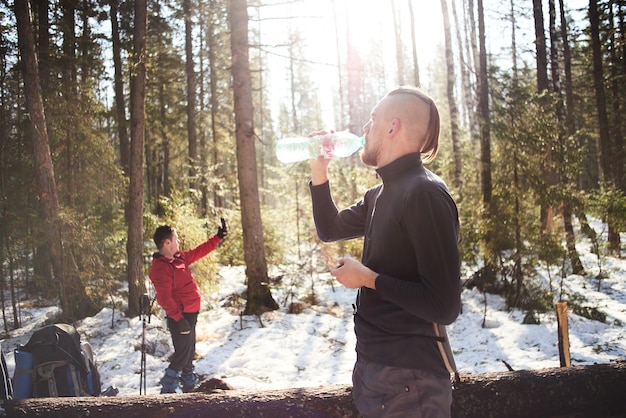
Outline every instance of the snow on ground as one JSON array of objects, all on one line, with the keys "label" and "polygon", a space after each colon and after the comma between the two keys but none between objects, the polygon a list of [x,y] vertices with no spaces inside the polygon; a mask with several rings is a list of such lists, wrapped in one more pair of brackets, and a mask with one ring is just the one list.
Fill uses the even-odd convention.
[{"label": "snow on ground", "polygon": [[[285,286],[272,288],[273,297],[281,306],[281,310],[265,313],[261,317],[240,315],[244,302],[233,302],[232,294],[241,294],[245,289],[244,267],[221,267],[218,290],[205,297],[204,308],[199,317],[197,328],[197,350],[196,373],[222,379],[237,389],[258,390],[318,386],[332,384],[350,384],[352,367],[355,359],[352,307],[356,291],[342,288],[327,273],[316,276],[314,288],[319,303],[307,306],[300,314],[289,314],[284,302],[291,287]],[[516,370],[558,367],[559,363],[556,314],[552,312],[539,314],[540,325],[522,325],[525,312],[518,310],[505,311],[502,297],[487,294],[485,318],[485,295],[475,289],[464,289],[462,296],[463,312],[448,330],[460,374],[506,371],[504,360]],[[171,342],[162,318],[152,315],[149,323],[138,318],[125,318],[121,312],[106,308],[93,317],[82,320],[76,325],[83,341],[88,341],[93,347],[103,387],[116,386],[120,395],[139,395],[142,338],[145,324],[147,394],[160,393],[159,381],[167,364],[167,357],[171,352]],[[596,276],[599,271],[597,257],[589,251],[589,244],[579,244],[582,261],[588,273],[586,277],[571,275],[563,280],[564,291],[569,295],[583,295],[586,299],[585,306],[594,307],[606,314],[606,322],[594,321],[569,312],[570,351],[573,365],[607,363],[626,358],[626,341],[624,327],[626,320],[626,261],[608,257],[602,260],[603,281],[599,292]],[[55,307],[22,309],[21,314],[24,327],[12,332],[12,337],[0,342],[12,376],[15,367],[13,351],[18,345],[26,343],[31,333],[57,312]],[[300,300],[311,291],[311,284],[296,290]],[[552,273],[553,286],[560,286],[560,277]],[[539,277],[548,277],[546,271],[539,271]]]}]

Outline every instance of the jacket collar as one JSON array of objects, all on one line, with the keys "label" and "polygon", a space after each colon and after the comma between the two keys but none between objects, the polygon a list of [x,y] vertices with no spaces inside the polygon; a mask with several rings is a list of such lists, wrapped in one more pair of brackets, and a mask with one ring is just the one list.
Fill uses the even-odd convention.
[{"label": "jacket collar", "polygon": [[391,181],[401,176],[406,172],[411,170],[424,168],[421,159],[421,153],[411,153],[400,157],[388,164],[375,170],[384,182]]},{"label": "jacket collar", "polygon": [[159,260],[168,262],[172,262],[174,259],[179,258],[180,258],[180,252],[177,252],[172,259],[165,256],[159,252],[154,252],[153,255],[153,259],[155,260]]}]

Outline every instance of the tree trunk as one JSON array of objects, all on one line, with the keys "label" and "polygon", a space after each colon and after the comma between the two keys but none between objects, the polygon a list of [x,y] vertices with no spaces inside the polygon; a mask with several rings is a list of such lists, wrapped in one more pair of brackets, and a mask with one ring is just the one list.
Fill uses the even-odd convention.
[{"label": "tree trunk", "polygon": [[[613,152],[612,159],[613,178],[616,180],[616,188],[622,191],[626,192],[624,171],[625,167],[624,162],[624,127],[623,108],[622,104],[623,96],[621,86],[623,82],[623,62],[624,57],[618,53],[622,52],[619,46],[621,39],[617,38],[624,35],[619,33],[620,28],[616,27],[617,19],[614,12],[614,7],[621,7],[621,2],[616,2],[615,6],[610,1],[608,9],[608,15],[607,22],[609,34],[608,38],[609,60],[608,66],[610,74],[611,86],[609,90],[611,96],[610,100],[612,105],[612,121],[610,122],[611,130],[610,129]],[[621,19],[623,19],[622,13],[618,10]],[[619,241],[616,247],[619,250]]]},{"label": "tree trunk", "polygon": [[133,318],[140,313],[139,298],[146,291],[143,267],[143,194],[145,122],[146,53],[147,15],[147,5],[146,0],[135,0],[135,24],[133,38],[134,48],[133,65],[131,79],[131,124],[130,175],[128,213],[128,236],[127,249],[128,265],[127,269],[129,290],[128,315]]},{"label": "tree trunk", "polygon": [[[540,94],[549,91],[549,82],[547,66],[547,50],[545,33],[543,15],[542,0],[533,0],[533,7],[535,31],[536,60],[537,74],[537,90]],[[552,205],[541,202],[540,217],[543,233],[551,234],[553,228],[553,223],[554,213]],[[545,158],[540,162],[546,189],[551,182],[553,158],[551,148],[552,144],[548,144],[545,151]]]},{"label": "tree trunk", "polygon": [[192,32],[191,7],[191,0],[183,0],[183,9],[185,25],[185,44],[186,66],[187,102],[187,123],[188,145],[189,169],[190,187],[197,190],[199,183],[197,179],[198,149],[197,142],[196,117],[197,108],[196,103],[196,81],[195,66],[193,58]]},{"label": "tree trunk", "polygon": [[468,68],[472,68],[477,79],[476,81],[477,87],[475,88],[476,92],[475,96],[471,94],[473,89],[468,89],[466,96],[466,101],[469,108],[474,109],[470,114],[473,118],[473,121],[470,117],[470,131],[472,135],[472,146],[478,148],[478,143],[480,136],[480,117],[478,108],[479,104],[478,92],[480,83],[478,79],[480,75],[480,56],[477,41],[476,27],[477,27],[474,11],[474,0],[468,0],[468,5],[467,9],[468,15],[468,44],[467,49],[468,61],[474,65]]},{"label": "tree trunk", "polygon": [[[470,78],[471,58],[469,51],[469,33],[465,32],[465,37],[463,38],[461,29],[462,27],[460,20],[459,22],[456,6],[456,2],[452,0],[451,6],[458,48],[458,59],[460,64],[461,82],[461,97],[462,95],[461,107],[466,117],[466,121],[471,137],[475,138],[474,134],[476,131],[476,123],[474,97],[472,93],[474,86]],[[469,23],[465,18],[463,20],[466,29]],[[468,51],[464,54],[464,48]],[[459,123],[463,126],[463,121]]]},{"label": "tree trunk", "polygon": [[50,38],[49,29],[50,25],[48,13],[49,13],[49,4],[47,0],[45,1],[36,1],[33,7],[36,7],[37,15],[38,39],[37,37],[38,57],[38,64],[41,88],[42,88],[42,96],[44,100],[44,107],[45,109],[46,98],[49,92],[50,78]]},{"label": "tree trunk", "polygon": [[403,47],[401,33],[401,24],[398,15],[397,9],[395,4],[395,0],[391,0],[391,10],[393,18],[393,25],[395,37],[396,56],[397,68],[397,73],[398,85],[404,85],[404,66]]},{"label": "tree trunk", "polygon": [[419,67],[419,63],[417,53],[417,39],[415,29],[415,21],[413,4],[413,0],[408,0],[409,15],[411,32],[412,48],[413,69],[414,75],[414,86],[419,87],[420,85]]},{"label": "tree trunk", "polygon": [[[568,27],[564,9],[563,0],[559,0],[561,30],[560,31],[563,52],[562,56],[563,61],[565,78],[562,89],[558,67],[553,65],[553,86],[562,101],[565,92],[564,102],[561,102],[562,109],[558,116],[562,122],[559,126],[565,126],[562,134],[566,138],[561,137],[559,142],[563,155],[569,155],[572,151],[567,138],[573,136],[576,130],[573,109],[573,97],[571,73],[571,58],[568,40]],[[566,192],[562,194],[561,210],[566,241],[567,254],[574,274],[584,274],[584,269],[576,248],[576,237],[572,220],[572,212],[573,198],[572,193],[568,193],[573,187],[571,179],[567,172],[567,167],[563,167],[561,181]],[[554,0],[550,0],[552,50],[557,48],[556,16]],[[559,59],[555,51],[553,60]],[[562,158],[560,164],[564,164]]]},{"label": "tree trunk", "polygon": [[115,113],[116,117],[118,134],[120,162],[124,175],[129,176],[130,145],[127,128],[126,112],[121,53],[121,45],[118,18],[118,6],[119,0],[110,0],[111,35],[112,39],[114,70]]},{"label": "tree trunk", "polygon": [[[468,5],[469,33],[469,47],[471,50],[475,67],[475,72],[478,78],[479,71],[480,58],[478,34],[476,32],[476,28],[480,25],[476,25],[476,20],[474,12],[474,0],[468,0]],[[482,5],[482,3],[479,4]]]},{"label": "tree trunk", "polygon": [[60,209],[52,160],[50,150],[45,115],[41,93],[33,33],[28,0],[15,0],[14,6],[17,23],[19,47],[23,63],[25,100],[30,120],[33,127],[32,134],[33,155],[39,202],[40,202],[44,219],[45,239],[50,249],[54,277],[59,283],[61,307],[63,311],[63,320],[71,322],[96,313],[98,309],[93,302],[87,295],[71,252],[63,247],[60,217]]},{"label": "tree trunk", "polygon": [[483,197],[483,203],[488,215],[491,204],[492,196],[491,156],[490,121],[488,75],[486,45],[485,25],[483,4],[482,0],[478,0],[479,43],[478,96],[478,116],[480,123],[481,151],[481,189]]},{"label": "tree trunk", "polygon": [[537,76],[537,90],[541,93],[547,91],[549,88],[549,81],[547,67],[547,57],[546,40],[545,36],[543,15],[542,0],[533,0],[533,7],[535,31],[536,57]]},{"label": "tree trunk", "polygon": [[[9,336],[9,327],[7,318],[6,299],[6,277],[4,269],[4,262],[5,258],[3,248],[8,243],[8,238],[6,234],[2,234],[2,238],[0,238],[0,259],[4,261],[0,265],[0,299],[2,310],[2,320],[4,335]],[[14,322],[16,327],[20,327],[19,317],[18,320]],[[14,304],[13,308],[17,307]]]},{"label": "tree trunk", "polygon": [[[47,106],[48,100],[45,99],[51,96],[50,87],[50,39],[49,28],[50,26],[48,13],[49,7],[48,1],[39,1],[32,5],[36,8],[38,33],[37,42],[37,46],[38,68],[40,80],[42,98],[44,105],[44,113],[48,113]],[[35,278],[43,283],[49,284],[53,282],[53,276],[51,266],[50,251],[49,246],[43,243],[42,235],[41,231],[37,231],[34,235],[36,243],[36,247],[34,252],[33,271]],[[39,217],[44,218],[42,208],[38,207]],[[8,133],[8,130],[3,131]]]},{"label": "tree trunk", "polygon": [[244,252],[244,258],[246,263],[247,289],[247,302],[244,314],[248,315],[261,313],[262,311],[279,309],[273,298],[268,285],[269,281],[265,253],[265,247],[260,207],[257,173],[254,125],[253,120],[254,114],[248,53],[248,17],[246,0],[231,0],[229,15],[231,33],[232,69],[234,100],[238,176],[241,206]]},{"label": "tree trunk", "polygon": [[[198,61],[199,66],[198,77],[198,108],[199,122],[200,126],[198,131],[199,159],[200,159],[199,168],[200,172],[198,177],[200,192],[200,211],[199,216],[205,218],[209,216],[209,186],[208,182],[209,174],[209,159],[207,139],[207,124],[202,122],[208,113],[206,95],[206,82],[207,70],[205,66],[205,55],[201,52],[207,50],[205,42],[205,30],[200,28],[198,35],[199,48]],[[207,18],[207,5],[202,1],[197,7],[199,17],[198,26],[204,29],[208,26],[205,19]]]},{"label": "tree trunk", "polygon": [[604,79],[602,57],[599,30],[599,23],[598,0],[590,0],[589,4],[589,8],[591,48],[593,53],[593,77],[595,89],[595,94],[599,131],[600,159],[600,163],[603,173],[605,187],[613,184],[612,177],[612,171],[610,161],[611,156],[610,135],[607,111],[606,98],[604,87]]},{"label": "tree trunk", "polygon": [[[616,185],[613,175],[614,172],[611,166],[611,161],[613,150],[611,145],[606,96],[604,85],[604,75],[600,40],[599,27],[599,21],[598,0],[589,0],[589,12],[591,47],[593,55],[593,78],[594,82],[599,131],[600,158],[600,162],[603,174],[603,179],[604,186],[608,189]],[[609,225],[608,238],[609,251],[615,253],[619,253],[619,234],[614,225],[610,221]],[[608,219],[612,219],[613,215],[609,214]]]},{"label": "tree trunk", "polygon": [[296,91],[296,79],[294,65],[296,59],[300,59],[301,54],[294,52],[294,45],[298,42],[297,35],[292,34],[288,40],[288,44],[289,74],[290,97],[291,117],[292,124],[291,128],[291,132],[301,132],[302,130],[299,118],[298,117],[298,110],[297,97],[300,93]]},{"label": "tree trunk", "polygon": [[[4,263],[6,259],[3,249],[6,245],[8,251],[10,239],[8,231],[8,222],[3,222],[0,226],[0,261],[0,290],[0,300],[2,304],[2,319],[4,332],[7,336],[9,331],[5,305],[6,277],[4,269]],[[4,165],[4,146],[7,140],[7,136],[8,128],[6,106],[4,99],[4,95],[0,94],[0,166]],[[0,51],[0,85],[5,85],[7,64],[5,55],[6,51]],[[0,196],[7,196],[5,177],[5,171],[0,168]],[[0,202],[0,216],[4,219],[9,219],[7,207],[7,201],[3,198]],[[17,316],[17,307],[14,303],[13,308],[16,326],[20,326]]]},{"label": "tree trunk", "polygon": [[[360,43],[361,39],[355,39],[352,32],[348,30],[347,37],[347,51],[346,68],[347,82],[346,86],[347,100],[348,129],[352,132],[362,132],[363,98],[363,93],[365,89],[364,80],[364,73],[359,69],[363,68],[363,62],[360,51],[354,45]],[[353,186],[352,197],[357,196]]]},{"label": "tree trunk", "polygon": [[64,61],[62,67],[61,88],[65,111],[63,118],[64,130],[65,165],[65,172],[62,177],[65,183],[65,191],[63,200],[67,205],[72,206],[76,197],[76,177],[77,157],[74,151],[76,147],[75,143],[76,141],[75,128],[77,111],[76,106],[77,93],[76,84],[76,49],[75,20],[76,5],[74,0],[61,0],[60,4],[62,11],[61,29],[63,36],[62,48]]},{"label": "tree trunk", "polygon": [[[350,385],[333,385],[309,388],[258,391],[216,390],[210,389],[205,393],[195,393],[172,395],[124,396],[114,397],[49,398],[6,401],[5,408],[10,417],[89,418],[107,418],[113,416],[122,416],[126,418],[155,417],[237,417],[241,418],[267,416],[276,418],[297,417],[326,418],[359,416],[353,401]],[[626,412],[626,363],[546,369],[535,371],[530,370],[472,375],[462,375],[460,385],[453,391],[452,418],[520,418],[539,417],[570,418],[624,417]]]},{"label": "tree trunk", "polygon": [[[161,124],[159,131],[159,133],[161,140],[161,148],[162,158],[159,158],[160,166],[157,164],[158,179],[155,197],[158,199],[160,195],[167,197],[171,197],[171,184],[172,182],[170,178],[170,152],[171,146],[170,141],[165,124]],[[161,120],[166,120],[167,110],[167,102],[163,86],[159,86],[159,91],[158,95],[159,99],[159,109]]]},{"label": "tree trunk", "polygon": [[447,0],[441,0],[441,7],[444,25],[445,43],[445,51],[447,75],[447,95],[450,118],[450,124],[454,164],[454,187],[456,192],[461,196],[463,183],[461,149],[459,127],[459,113],[454,92],[456,79],[454,64],[449,15],[448,11]]},{"label": "tree trunk", "polygon": [[333,10],[334,33],[335,37],[335,47],[337,58],[337,70],[338,92],[339,106],[338,115],[335,119],[336,126],[346,126],[346,98],[344,82],[342,72],[342,53],[340,43],[338,20],[337,3],[343,3],[343,0],[332,0]]},{"label": "tree trunk", "polygon": [[[212,147],[212,165],[215,169],[214,175],[219,178],[222,178],[223,164],[220,160],[220,155],[218,145],[221,141],[222,136],[220,135],[219,122],[219,113],[220,107],[219,103],[218,84],[219,80],[218,75],[218,71],[217,54],[218,46],[215,35],[216,31],[216,20],[215,16],[218,12],[218,5],[216,0],[209,0],[209,11],[208,38],[209,55],[210,91],[211,130],[213,142]],[[218,191],[217,187],[214,187],[213,198],[213,203],[216,208],[222,208],[225,204],[223,195]]]},{"label": "tree trunk", "polygon": [[[479,32],[478,36],[479,46],[478,87],[478,98],[477,117],[479,122],[481,151],[480,160],[481,189],[483,200],[483,216],[487,225],[493,225],[489,221],[492,216],[492,189],[491,138],[488,74],[487,61],[485,24],[484,15],[483,0],[478,0],[477,4],[478,10],[478,22]],[[491,230],[492,226],[490,226],[485,230],[483,238],[487,257],[486,263],[488,269],[492,270],[497,258],[495,252],[492,248],[494,231]]]},{"label": "tree trunk", "polygon": [[[522,187],[520,186],[519,169],[520,165],[518,152],[512,152],[514,209],[513,216],[514,235],[515,237],[515,252],[513,256],[514,263],[511,274],[512,281],[515,285],[515,291],[511,291],[508,295],[507,306],[519,306],[519,301],[524,278],[522,265],[524,246],[522,238],[521,213],[521,201]],[[512,74],[514,89],[517,85],[519,76],[517,58],[518,57],[516,31],[517,25],[514,0],[510,0],[511,42]],[[512,142],[518,142],[517,133],[513,131]],[[511,115],[511,126],[515,126],[516,115]]]}]

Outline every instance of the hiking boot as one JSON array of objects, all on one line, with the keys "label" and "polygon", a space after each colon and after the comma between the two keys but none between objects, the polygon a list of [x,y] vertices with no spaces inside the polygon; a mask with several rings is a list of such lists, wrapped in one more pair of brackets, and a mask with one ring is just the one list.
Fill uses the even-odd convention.
[{"label": "hiking boot", "polygon": [[161,378],[160,382],[162,386],[160,394],[175,393],[179,385],[178,381],[180,372],[178,372],[166,367],[164,376]]},{"label": "hiking boot", "polygon": [[182,386],[183,393],[191,392],[196,386],[199,382],[198,375],[192,371],[186,372],[184,370],[180,377],[180,381]]}]

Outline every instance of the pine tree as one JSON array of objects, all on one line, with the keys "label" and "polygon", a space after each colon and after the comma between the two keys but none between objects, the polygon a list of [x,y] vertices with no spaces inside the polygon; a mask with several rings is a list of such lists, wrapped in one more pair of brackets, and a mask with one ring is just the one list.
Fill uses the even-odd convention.
[{"label": "pine tree", "polygon": [[127,246],[128,262],[128,313],[132,318],[140,313],[140,296],[145,293],[145,278],[143,270],[143,204],[144,194],[143,190],[144,168],[145,112],[146,67],[147,9],[146,0],[135,0],[135,28],[133,36],[134,54],[131,78],[131,98],[130,102],[131,118],[130,173],[128,216],[128,242]]},{"label": "pine tree", "polygon": [[47,243],[50,245],[52,265],[55,277],[60,283],[60,297],[64,320],[72,321],[96,314],[96,306],[87,295],[80,279],[73,254],[63,250],[63,238],[60,220],[60,210],[53,165],[51,157],[46,122],[41,92],[34,39],[28,2],[23,0],[17,0],[14,5],[18,28],[19,45],[24,67],[24,91],[30,119],[33,126],[33,159],[36,167],[35,174],[38,186],[38,194],[43,210]]},{"label": "pine tree", "polygon": [[251,80],[248,56],[248,20],[247,5],[245,0],[232,0],[229,12],[229,19],[231,30],[232,67],[237,144],[237,164],[240,193],[244,248],[244,255],[246,263],[246,275],[248,280],[247,301],[244,315],[259,314],[267,310],[275,310],[279,307],[272,297],[268,284],[269,282],[265,253],[262,223],[260,213],[256,164],[255,135],[253,119]]}]

